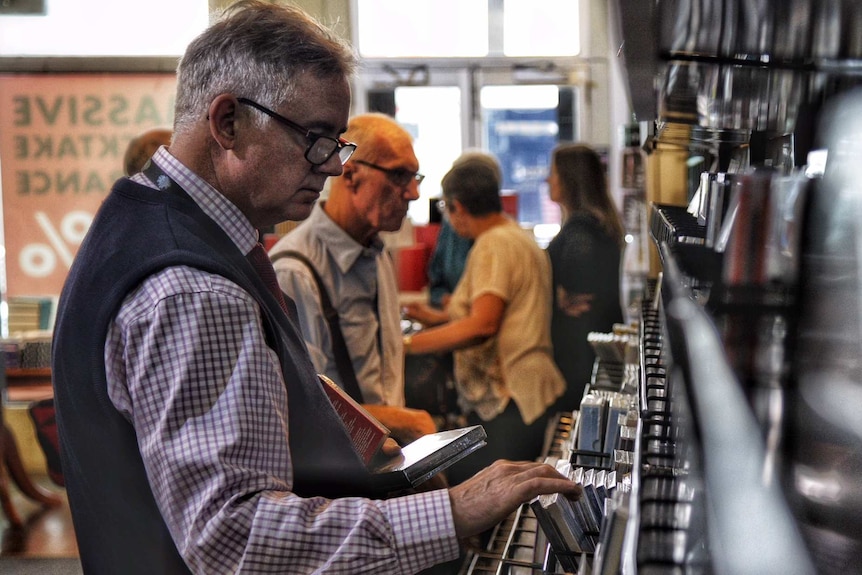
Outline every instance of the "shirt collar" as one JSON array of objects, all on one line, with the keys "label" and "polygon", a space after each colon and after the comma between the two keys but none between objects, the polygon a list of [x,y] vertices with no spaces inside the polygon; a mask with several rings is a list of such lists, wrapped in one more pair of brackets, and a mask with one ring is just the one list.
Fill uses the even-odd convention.
[{"label": "shirt collar", "polygon": [[323,208],[324,202],[318,201],[314,207],[308,221],[308,225],[314,226],[318,234],[327,238],[325,247],[339,267],[342,273],[347,273],[360,257],[377,258],[383,251],[385,246],[382,240],[376,234],[372,240],[371,245],[367,247],[358,242],[332,220]]},{"label": "shirt collar", "polygon": [[[168,152],[166,147],[162,146],[153,155],[152,160],[192,198],[202,211],[219,225],[237,246],[241,253],[246,254],[259,242],[258,232],[245,216],[240,209],[217,190]],[[137,174],[133,178],[136,182],[155,187],[143,174]]]}]

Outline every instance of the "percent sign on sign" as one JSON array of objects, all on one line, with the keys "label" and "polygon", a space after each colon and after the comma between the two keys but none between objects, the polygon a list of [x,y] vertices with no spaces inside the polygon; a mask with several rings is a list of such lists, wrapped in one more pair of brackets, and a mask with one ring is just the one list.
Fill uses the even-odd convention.
[{"label": "percent sign on sign", "polygon": [[74,257],[71,248],[79,246],[83,240],[94,218],[90,213],[83,211],[71,211],[61,219],[59,231],[53,224],[46,213],[38,211],[33,215],[48,243],[31,243],[24,246],[19,255],[19,263],[22,270],[30,277],[46,277],[55,271],[58,258],[67,270],[71,268]]}]

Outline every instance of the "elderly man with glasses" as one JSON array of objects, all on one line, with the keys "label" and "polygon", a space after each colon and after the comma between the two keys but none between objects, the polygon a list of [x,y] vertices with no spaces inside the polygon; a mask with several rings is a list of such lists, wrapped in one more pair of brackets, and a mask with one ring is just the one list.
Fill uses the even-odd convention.
[{"label": "elderly man with glasses", "polygon": [[476,477],[472,485],[395,497],[380,493],[318,377],[266,253],[258,241],[258,230],[282,221],[307,219],[328,177],[339,175],[354,146],[340,136],[347,126],[355,55],[347,45],[298,9],[271,3],[241,0],[190,44],[178,66],[174,136],[169,148],[160,148],[140,174],[117,181],[96,215],[62,291],[53,341],[53,377],[63,470],[83,571],[102,574],[273,573],[412,573],[457,555],[458,539],[485,530],[541,491],[578,489],[549,467],[527,462],[495,465]]},{"label": "elderly man with glasses", "polygon": [[[419,197],[418,187],[424,177],[419,172],[410,134],[393,119],[383,114],[373,113],[353,116],[343,137],[357,144],[358,150],[344,166],[342,175],[331,179],[328,199],[319,202],[308,219],[277,242],[270,250],[281,288],[296,303],[302,332],[316,369],[336,382],[393,432],[392,436],[403,445],[437,429],[428,411],[405,408],[404,365],[396,276],[391,257],[378,233],[398,231],[405,217],[409,203]],[[327,312],[338,316],[334,325]]]}]

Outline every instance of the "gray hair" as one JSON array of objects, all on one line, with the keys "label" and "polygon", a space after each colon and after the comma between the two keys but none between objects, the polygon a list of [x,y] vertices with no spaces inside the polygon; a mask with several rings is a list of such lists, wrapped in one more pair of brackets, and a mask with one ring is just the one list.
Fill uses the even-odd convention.
[{"label": "gray hair", "polygon": [[303,74],[310,72],[321,78],[340,75],[346,78],[353,76],[359,61],[351,46],[299,8],[264,3],[258,0],[240,0],[227,8],[219,21],[209,27],[190,43],[177,68],[177,86],[174,131],[179,134],[205,116],[209,104],[220,94],[230,93],[256,100],[269,107],[277,108],[289,101],[295,89],[295,80]]},{"label": "gray hair", "polygon": [[472,216],[484,216],[502,211],[502,201],[500,197],[500,191],[502,183],[502,172],[498,161],[493,155],[476,151],[472,151],[464,154],[454,161],[452,166],[442,179],[441,184],[444,199],[448,200],[457,199]]},{"label": "gray hair", "polygon": [[503,176],[501,167],[496,157],[490,153],[475,149],[471,149],[464,152],[453,162],[452,166],[471,165],[481,164],[487,166],[493,170],[498,186],[502,188],[503,182]]}]

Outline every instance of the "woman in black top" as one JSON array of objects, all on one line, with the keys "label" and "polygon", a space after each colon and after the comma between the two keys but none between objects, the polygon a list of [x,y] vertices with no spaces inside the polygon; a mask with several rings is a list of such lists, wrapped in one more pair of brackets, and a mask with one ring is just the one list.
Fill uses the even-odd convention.
[{"label": "woman in black top", "polygon": [[566,144],[556,147],[552,153],[551,170],[548,179],[551,199],[562,207],[563,227],[547,248],[552,264],[554,295],[552,334],[555,359],[567,382],[567,389],[556,405],[559,411],[570,411],[578,407],[586,385],[590,379],[595,354],[587,340],[590,331],[610,332],[614,324],[624,321],[620,301],[620,266],[623,242],[623,227],[607,186],[604,166],[596,152],[584,144]]}]

